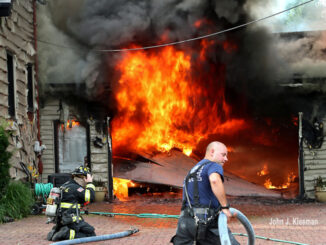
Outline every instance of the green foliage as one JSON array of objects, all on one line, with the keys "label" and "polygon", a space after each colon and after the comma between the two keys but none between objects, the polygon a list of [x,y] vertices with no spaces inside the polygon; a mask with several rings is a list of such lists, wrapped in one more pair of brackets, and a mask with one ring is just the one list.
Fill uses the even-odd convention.
[{"label": "green foliage", "polygon": [[[285,21],[285,24],[289,25],[292,24],[297,24],[298,22],[302,22],[305,16],[305,13],[309,12],[308,10],[308,6],[305,5],[294,9],[292,9],[286,13],[287,17]],[[299,4],[303,2],[299,0],[292,0],[294,1],[290,1],[286,6],[286,8],[289,8]]]},{"label": "green foliage", "polygon": [[98,180],[93,180],[92,184],[93,183],[96,187],[106,187],[105,182],[104,182],[100,179]]},{"label": "green foliage", "polygon": [[320,175],[316,180],[316,187],[326,187],[326,181],[323,181],[322,177]]},{"label": "green foliage", "polygon": [[0,125],[0,197],[4,192],[9,183],[10,179],[10,176],[9,171],[10,167],[9,160],[11,156],[11,153],[7,151],[7,147],[9,146],[8,135],[8,133],[7,133],[2,125]]},{"label": "green foliage", "polygon": [[25,217],[31,213],[31,208],[34,203],[34,199],[33,194],[31,188],[25,184],[19,181],[15,181],[9,183],[4,194],[0,200],[0,223],[5,222],[5,217],[9,217],[15,219],[19,219]]}]

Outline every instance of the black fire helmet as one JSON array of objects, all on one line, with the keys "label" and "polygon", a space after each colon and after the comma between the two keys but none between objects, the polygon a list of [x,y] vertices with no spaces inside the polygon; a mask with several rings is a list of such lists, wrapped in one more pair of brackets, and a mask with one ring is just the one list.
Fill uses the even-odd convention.
[{"label": "black fire helmet", "polygon": [[81,167],[77,167],[71,174],[74,176],[78,176],[77,177],[82,175],[83,176],[87,176],[87,174],[91,174],[90,169],[88,167],[80,166]]}]

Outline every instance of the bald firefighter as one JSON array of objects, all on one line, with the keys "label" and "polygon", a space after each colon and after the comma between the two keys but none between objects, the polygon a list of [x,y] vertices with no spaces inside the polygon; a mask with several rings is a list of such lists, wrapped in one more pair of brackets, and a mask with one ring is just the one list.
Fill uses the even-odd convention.
[{"label": "bald firefighter", "polygon": [[[227,148],[222,142],[214,141],[207,146],[205,158],[196,164],[190,171],[184,180],[183,195],[183,203],[180,217],[178,223],[176,234],[170,241],[175,245],[190,245],[194,244],[201,245],[214,245],[221,244],[218,229],[218,216],[221,211],[230,219],[232,216],[229,207],[224,188],[224,174],[223,167],[224,163],[228,161],[227,154],[228,153]],[[239,245],[229,229],[229,236],[232,245]]]},{"label": "bald firefighter", "polygon": [[92,183],[93,179],[91,174],[89,168],[81,166],[75,169],[72,173],[72,179],[63,184],[60,188],[61,192],[61,196],[59,204],[55,221],[56,224],[48,234],[46,239],[50,241],[70,240],[75,238],[79,238],[92,236],[96,236],[94,227],[90,225],[84,221],[80,214],[80,207],[94,201],[95,197],[95,187]]}]

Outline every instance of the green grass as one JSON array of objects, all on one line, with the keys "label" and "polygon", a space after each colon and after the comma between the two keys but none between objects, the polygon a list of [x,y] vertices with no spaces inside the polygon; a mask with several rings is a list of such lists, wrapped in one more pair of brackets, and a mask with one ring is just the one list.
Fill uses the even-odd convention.
[{"label": "green grass", "polygon": [[23,183],[19,181],[10,182],[0,200],[0,223],[4,222],[6,218],[4,217],[9,217],[15,219],[20,219],[27,216],[31,213],[31,207],[34,203],[34,199],[33,194],[31,189],[28,185]]},{"label": "green grass", "polygon": [[9,146],[9,142],[8,137],[9,137],[8,132],[6,132],[2,122],[0,120],[0,200],[9,183],[10,179],[9,168],[10,170],[9,158],[10,160],[12,153],[7,151],[7,147]]}]

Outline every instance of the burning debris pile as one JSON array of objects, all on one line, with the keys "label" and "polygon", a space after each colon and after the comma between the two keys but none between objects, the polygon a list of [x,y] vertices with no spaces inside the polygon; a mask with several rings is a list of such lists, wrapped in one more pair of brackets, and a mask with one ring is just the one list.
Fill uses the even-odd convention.
[{"label": "burning debris pile", "polygon": [[131,153],[147,153],[168,152],[175,148],[194,159],[203,155],[204,148],[210,140],[224,141],[229,147],[231,164],[225,165],[226,169],[247,180],[272,188],[287,185],[292,182],[297,171],[297,126],[292,122],[297,112],[287,101],[278,82],[287,80],[291,74],[286,64],[278,57],[273,37],[262,27],[252,26],[211,38],[184,44],[153,49],[124,52],[104,52],[106,50],[134,48],[167,43],[191,38],[222,30],[251,20],[245,5],[256,1],[163,1],[105,1],[75,0],[68,1],[58,0],[48,2],[47,6],[39,6],[40,40],[51,40],[55,36],[69,48],[60,48],[42,43],[39,48],[41,80],[45,83],[81,83],[86,84],[88,99],[101,102],[109,113],[113,113],[112,136],[114,156],[129,157]]}]

